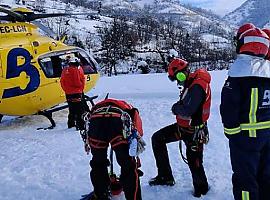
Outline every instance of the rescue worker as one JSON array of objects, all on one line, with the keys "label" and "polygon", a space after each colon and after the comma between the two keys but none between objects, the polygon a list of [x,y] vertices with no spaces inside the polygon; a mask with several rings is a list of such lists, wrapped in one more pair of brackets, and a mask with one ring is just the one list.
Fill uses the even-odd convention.
[{"label": "rescue worker", "polygon": [[224,129],[225,136],[229,139],[230,156],[233,173],[232,178],[234,200],[270,200],[270,107],[270,67],[269,62],[264,59],[269,51],[269,37],[263,31],[258,28],[249,28],[246,24],[239,28],[243,30],[237,39],[237,44],[236,48],[237,58],[228,71],[228,77],[222,89],[221,98],[220,112]]},{"label": "rescue worker", "polygon": [[[92,194],[90,200],[106,200],[110,199],[110,180],[107,168],[109,164],[109,160],[107,158],[107,151],[109,143],[116,155],[116,159],[121,168],[121,172],[120,181],[122,185],[126,200],[142,200],[138,168],[138,164],[136,156],[144,150],[144,146],[145,144],[141,138],[143,134],[142,123],[138,110],[126,102],[121,100],[111,99],[106,99],[96,104],[91,110],[87,139],[89,145],[91,150],[92,158],[90,162],[91,169],[90,176],[94,189],[93,196]],[[136,147],[132,146],[136,140]]]},{"label": "rescue worker", "polygon": [[[261,30],[266,33],[269,38],[270,38],[270,29],[268,29],[265,28]],[[268,52],[265,58],[266,58],[266,60],[270,61],[270,51],[268,51]]]},{"label": "rescue worker", "polygon": [[206,124],[210,114],[211,94],[210,85],[209,85],[211,78],[209,73],[204,69],[199,69],[192,73],[190,72],[187,61],[176,58],[169,64],[168,69],[169,78],[173,81],[176,80],[179,86],[182,90],[180,93],[180,100],[172,106],[172,113],[176,115],[177,123],[172,124],[161,129],[153,134],[152,139],[152,146],[158,170],[158,175],[150,180],[149,183],[151,186],[156,185],[166,185],[173,186],[175,183],[170,165],[166,144],[169,143],[183,140],[186,146],[187,163],[190,169],[193,178],[194,194],[195,198],[205,194],[209,191],[208,184],[203,165],[203,149],[204,143],[207,143],[208,139],[208,130]]},{"label": "rescue worker", "polygon": [[178,52],[174,49],[170,49],[168,53],[168,55],[167,59],[168,63],[171,63],[172,60],[178,57]]},{"label": "rescue worker", "polygon": [[64,91],[66,95],[66,99],[69,107],[68,122],[67,124],[69,129],[70,128],[75,127],[81,131],[84,127],[84,122],[82,118],[83,117],[81,117],[85,110],[85,104],[83,101],[83,92],[85,84],[85,80],[84,73],[82,67],[80,67],[80,59],[76,57],[71,57],[68,61],[68,66],[64,68],[61,74],[61,78],[60,80],[61,86]]}]

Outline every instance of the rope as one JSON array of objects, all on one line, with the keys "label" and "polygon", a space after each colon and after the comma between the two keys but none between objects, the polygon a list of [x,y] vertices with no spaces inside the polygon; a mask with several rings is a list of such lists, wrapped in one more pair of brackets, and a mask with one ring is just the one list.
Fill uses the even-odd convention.
[{"label": "rope", "polygon": [[180,140],[179,143],[179,148],[182,160],[187,164],[188,164],[188,161],[186,157],[184,157],[182,150],[182,140]]}]

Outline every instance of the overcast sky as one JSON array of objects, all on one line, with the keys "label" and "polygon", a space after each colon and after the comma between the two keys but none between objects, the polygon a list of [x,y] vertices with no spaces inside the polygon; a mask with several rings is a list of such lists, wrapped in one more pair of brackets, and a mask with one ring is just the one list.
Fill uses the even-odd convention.
[{"label": "overcast sky", "polygon": [[238,7],[244,2],[247,0],[180,0],[180,2],[185,3],[189,3],[195,6],[200,7],[207,9],[210,9],[215,13],[222,16]]}]

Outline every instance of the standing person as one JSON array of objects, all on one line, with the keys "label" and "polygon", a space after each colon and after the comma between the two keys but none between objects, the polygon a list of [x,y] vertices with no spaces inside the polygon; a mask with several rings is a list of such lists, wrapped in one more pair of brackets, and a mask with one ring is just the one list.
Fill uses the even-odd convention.
[{"label": "standing person", "polygon": [[177,51],[174,49],[170,49],[168,53],[168,57],[167,58],[168,64],[172,62],[173,60],[179,56]]},{"label": "standing person", "polygon": [[265,59],[269,50],[269,37],[262,31],[258,28],[247,28],[236,39],[236,48],[237,58],[228,71],[228,77],[222,89],[221,98],[220,112],[224,129],[225,136],[229,139],[230,156],[233,173],[232,178],[234,200],[270,200],[270,107],[270,64]]},{"label": "standing person", "polygon": [[80,130],[84,129],[84,122],[81,116],[82,116],[83,112],[84,112],[85,108],[83,100],[83,92],[85,84],[85,80],[84,73],[82,67],[80,67],[80,59],[76,57],[73,57],[68,60],[68,66],[64,68],[62,72],[60,81],[62,89],[63,89],[66,95],[67,102],[69,107],[68,122],[67,124],[69,129],[70,128],[75,127]]},{"label": "standing person", "polygon": [[91,110],[87,139],[89,145],[91,150],[92,158],[90,162],[91,169],[90,176],[94,189],[94,191],[90,197],[91,200],[110,200],[110,179],[107,168],[109,164],[109,160],[107,158],[107,151],[109,143],[116,155],[116,159],[121,168],[121,172],[120,181],[122,185],[126,200],[142,200],[138,168],[138,158],[136,161],[136,156],[144,150],[144,143],[141,138],[143,134],[142,123],[138,110],[126,102],[121,100],[111,99],[106,99],[96,104]]},{"label": "standing person", "polygon": [[[266,33],[269,38],[270,38],[270,29],[269,28],[265,28],[261,30]],[[268,51],[268,52],[265,58],[266,58],[266,60],[270,61],[270,51]]]},{"label": "standing person", "polygon": [[168,72],[170,80],[176,80],[179,86],[182,87],[182,91],[180,95],[180,100],[172,106],[172,111],[175,116],[176,114],[177,123],[172,124],[161,129],[153,134],[152,139],[152,146],[158,170],[158,175],[150,180],[149,183],[151,186],[156,185],[168,185],[173,186],[175,183],[170,165],[166,144],[177,141],[183,140],[186,145],[186,150],[187,162],[191,172],[193,180],[194,192],[194,197],[199,197],[206,194],[209,191],[208,184],[203,165],[203,144],[208,141],[208,130],[206,124],[210,113],[211,93],[209,84],[211,79],[210,75],[205,69],[199,69],[192,73],[190,72],[187,61],[180,59],[175,59],[168,65]]}]

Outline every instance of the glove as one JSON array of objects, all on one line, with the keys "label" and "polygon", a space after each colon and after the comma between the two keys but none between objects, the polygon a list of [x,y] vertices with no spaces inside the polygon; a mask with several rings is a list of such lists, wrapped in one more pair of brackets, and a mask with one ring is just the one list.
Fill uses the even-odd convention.
[{"label": "glove", "polygon": [[139,139],[138,137],[137,148],[137,155],[141,154],[145,149],[146,144],[144,140],[143,140],[141,136]]},{"label": "glove", "polygon": [[199,143],[203,144],[207,144],[209,141],[209,134],[207,126],[202,127],[204,128],[198,128],[195,132],[193,140]]},{"label": "glove", "polygon": [[176,102],[175,105],[174,103],[171,109],[171,110],[174,115],[178,115],[180,112],[180,102]]}]

